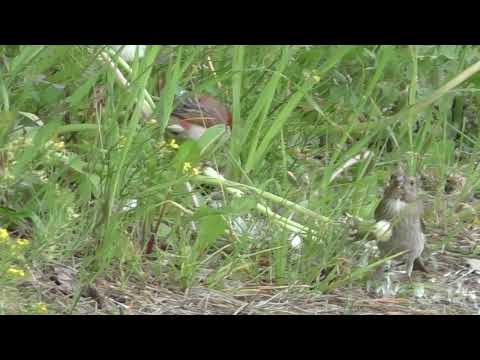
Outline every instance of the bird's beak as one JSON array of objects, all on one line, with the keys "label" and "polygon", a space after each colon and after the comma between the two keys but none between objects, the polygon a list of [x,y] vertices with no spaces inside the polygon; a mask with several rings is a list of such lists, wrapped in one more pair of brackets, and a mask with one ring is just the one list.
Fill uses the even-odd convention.
[{"label": "bird's beak", "polygon": [[181,125],[177,124],[174,124],[167,126],[167,129],[172,132],[176,134],[179,134],[184,132],[185,130]]}]

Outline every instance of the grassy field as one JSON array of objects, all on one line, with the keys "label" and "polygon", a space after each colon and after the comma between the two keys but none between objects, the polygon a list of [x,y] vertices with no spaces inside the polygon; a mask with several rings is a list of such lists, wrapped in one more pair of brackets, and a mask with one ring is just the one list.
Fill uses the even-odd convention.
[{"label": "grassy field", "polygon": [[[161,313],[478,313],[480,258],[477,193],[479,188],[479,131],[480,47],[472,46],[146,46],[145,54],[125,64],[115,52],[101,46],[21,46],[0,46],[0,314]],[[398,163],[420,178],[426,205],[427,249],[424,255],[430,274],[415,274],[413,283],[399,277],[401,267],[393,269],[382,284],[371,285],[371,273],[386,260],[379,257],[374,242],[354,236],[359,217],[368,224],[392,170]],[[200,141],[181,141],[165,131],[171,113],[183,91],[213,95],[228,104],[234,117],[231,133],[212,127]],[[147,257],[144,250],[150,240],[155,242],[154,252]],[[207,168],[216,168],[224,177],[212,176]],[[159,93],[159,81],[165,80],[165,88]]]}]

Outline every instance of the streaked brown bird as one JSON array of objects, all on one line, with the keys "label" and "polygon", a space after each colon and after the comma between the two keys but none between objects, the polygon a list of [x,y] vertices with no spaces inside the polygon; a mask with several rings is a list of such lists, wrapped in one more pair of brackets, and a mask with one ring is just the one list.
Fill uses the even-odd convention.
[{"label": "streaked brown bird", "polygon": [[199,139],[209,127],[222,124],[231,129],[232,125],[232,115],[225,105],[215,98],[208,95],[193,95],[179,99],[181,103],[172,113],[168,129],[178,135],[182,137],[193,139]]},{"label": "streaked brown bird", "polygon": [[409,279],[414,268],[427,272],[426,268],[420,258],[425,246],[425,237],[422,227],[423,203],[417,196],[417,185],[416,178],[405,175],[403,169],[398,168],[392,175],[388,186],[381,201],[375,210],[375,219],[377,222],[382,221],[387,221],[391,227],[391,237],[378,242],[378,246],[383,256],[406,251],[406,268]]}]

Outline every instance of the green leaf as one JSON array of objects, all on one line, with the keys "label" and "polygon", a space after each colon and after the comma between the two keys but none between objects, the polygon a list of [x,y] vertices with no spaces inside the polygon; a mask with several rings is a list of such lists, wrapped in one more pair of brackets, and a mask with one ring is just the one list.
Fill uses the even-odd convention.
[{"label": "green leaf", "polygon": [[59,123],[59,121],[51,121],[51,122],[39,128],[35,135],[33,139],[33,145],[25,149],[18,157],[18,164],[15,169],[16,176],[21,176],[25,168],[30,162],[34,160],[37,155],[45,153],[43,148],[46,143],[54,137],[56,136]]},{"label": "green leaf", "polygon": [[45,46],[29,45],[22,48],[19,55],[14,58],[11,64],[10,76],[13,78],[21,71],[30,64],[31,61],[43,50],[44,50]]},{"label": "green leaf", "polygon": [[192,221],[196,221],[203,218],[215,215],[226,215],[227,213],[226,208],[217,208],[219,209],[203,206],[199,208],[198,208],[192,216]]},{"label": "green leaf", "polygon": [[439,55],[443,56],[449,59],[450,60],[455,60],[458,58],[458,54],[460,46],[454,45],[440,45],[438,51]]},{"label": "green leaf", "polygon": [[3,147],[7,143],[9,134],[10,134],[16,123],[18,118],[16,112],[7,112],[3,111],[1,112],[0,113],[0,147]]},{"label": "green leaf", "polygon": [[181,173],[183,169],[184,164],[188,162],[193,166],[197,164],[200,158],[200,148],[199,144],[195,141],[187,141],[180,146],[174,159],[173,162],[177,171]]},{"label": "green leaf", "polygon": [[[245,125],[242,130],[242,139],[238,140],[238,147],[242,147],[248,142],[250,142],[249,148],[250,152],[247,158],[251,159],[256,152],[259,139],[263,136],[263,132],[261,132],[262,126],[266,119],[276,92],[282,75],[290,57],[289,47],[283,47],[282,54],[279,63],[267,85],[259,97],[245,122]],[[253,138],[249,133],[255,129],[256,130]]]},{"label": "green leaf", "polygon": [[9,223],[14,222],[21,221],[30,217],[31,215],[31,211],[24,208],[19,210],[9,208],[5,207],[0,207],[0,218],[3,223]]},{"label": "green leaf", "polygon": [[83,84],[78,88],[75,91],[72,95],[67,98],[67,102],[73,107],[77,107],[82,101],[82,100],[86,98],[95,84],[98,78],[94,77],[89,79]]},{"label": "green leaf", "polygon": [[199,155],[204,156],[214,153],[221,145],[225,143],[228,138],[223,136],[228,134],[224,125],[219,124],[212,127],[208,128],[202,136],[198,141],[199,146],[201,150]]},{"label": "green leaf", "polygon": [[60,122],[61,121],[52,121],[47,124],[41,127],[40,127],[33,140],[34,146],[39,148],[45,145],[46,143],[57,135],[57,129],[59,128]]},{"label": "green leaf", "polygon": [[233,110],[233,121],[236,125],[232,130],[235,136],[233,136],[230,146],[231,153],[236,157],[239,155],[240,149],[239,144],[239,140],[241,140],[240,132],[242,128],[241,111],[242,80],[243,74],[245,51],[245,46],[235,46],[234,49],[233,61],[232,68],[233,66],[232,85],[232,94],[233,102],[232,106]]},{"label": "green leaf", "polygon": [[83,168],[85,167],[86,163],[81,160],[78,156],[72,155],[67,162],[67,164],[69,167],[77,172],[84,174]]},{"label": "green leaf", "polygon": [[256,208],[257,202],[256,198],[252,197],[244,196],[242,197],[237,197],[231,200],[230,206],[229,206],[233,213],[237,215],[242,215],[250,213],[251,211],[252,210]]},{"label": "green leaf", "polygon": [[252,209],[255,209],[257,205],[257,200],[253,197],[242,197],[240,198],[235,198],[226,206],[219,208],[201,207],[196,210],[192,217],[192,220],[196,221],[205,217],[221,215],[227,216],[239,216],[251,213]]},{"label": "green leaf", "polygon": [[293,94],[277,116],[268,130],[264,135],[262,140],[254,152],[251,152],[246,164],[245,169],[247,173],[254,169],[264,157],[268,149],[273,142],[275,137],[279,134],[282,128],[295,108],[306,93],[311,89],[311,85],[306,83],[305,88],[301,88]]},{"label": "green leaf", "polygon": [[211,215],[201,219],[199,225],[199,231],[198,238],[193,247],[194,252],[197,256],[201,254],[212,245],[219,236],[223,235],[227,227],[226,223],[222,216],[218,215]]}]

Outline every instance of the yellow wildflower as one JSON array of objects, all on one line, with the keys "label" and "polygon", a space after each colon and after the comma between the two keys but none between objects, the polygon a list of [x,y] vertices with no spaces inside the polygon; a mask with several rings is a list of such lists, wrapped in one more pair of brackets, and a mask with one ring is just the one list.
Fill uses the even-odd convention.
[{"label": "yellow wildflower", "polygon": [[15,268],[16,267],[12,267],[8,269],[7,272],[8,273],[14,276],[20,277],[24,277],[25,276],[25,272],[21,269]]},{"label": "yellow wildflower", "polygon": [[183,171],[184,173],[188,173],[192,168],[192,166],[190,162],[185,162],[183,167]]},{"label": "yellow wildflower", "polygon": [[162,141],[157,142],[154,146],[156,150],[162,150],[167,144],[166,142],[162,140]]},{"label": "yellow wildflower", "polygon": [[9,235],[7,230],[3,228],[0,228],[0,241],[4,241],[8,239],[9,239]]},{"label": "yellow wildflower", "polygon": [[53,144],[53,146],[55,149],[60,151],[64,149],[65,147],[65,145],[63,141],[55,141]]},{"label": "yellow wildflower", "polygon": [[26,239],[17,239],[16,242],[18,245],[24,247],[24,246],[28,246],[30,242]]},{"label": "yellow wildflower", "polygon": [[200,173],[200,169],[197,167],[192,167],[192,164],[189,162],[185,162],[183,166],[183,173],[189,175],[199,175]]},{"label": "yellow wildflower", "polygon": [[46,304],[40,302],[34,305],[33,309],[35,312],[44,314],[48,313],[48,309]]},{"label": "yellow wildflower", "polygon": [[172,139],[169,144],[169,146],[173,149],[178,149],[179,147],[180,146],[176,143],[175,139]]}]

